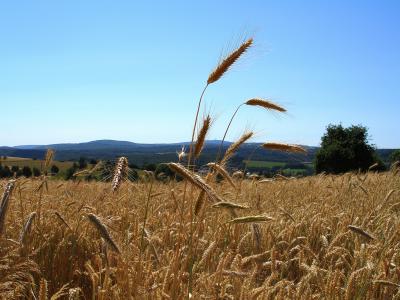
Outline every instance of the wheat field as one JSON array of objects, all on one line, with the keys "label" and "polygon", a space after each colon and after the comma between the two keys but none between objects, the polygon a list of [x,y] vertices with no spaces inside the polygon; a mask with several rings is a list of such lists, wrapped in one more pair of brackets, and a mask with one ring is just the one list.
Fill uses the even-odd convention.
[{"label": "wheat field", "polygon": [[[215,161],[207,164],[208,173],[201,175],[196,171],[196,161],[200,156],[210,128],[214,120],[209,114],[199,121],[203,97],[208,86],[220,80],[231,67],[253,44],[253,39],[248,39],[221,61],[209,75],[197,105],[189,152],[183,148],[178,154],[178,162],[166,164],[175,176],[158,178],[151,172],[145,172],[136,183],[129,180],[128,158],[122,157],[118,159],[110,182],[87,182],[81,177],[101,170],[102,162],[88,170],[78,171],[73,181],[58,181],[47,174],[55,153],[48,149],[41,178],[0,181],[1,202],[0,207],[0,299],[70,299],[244,299],[400,299],[400,229],[399,168],[383,173],[348,173],[336,176],[323,174],[304,178],[289,178],[279,175],[273,180],[244,175],[246,170],[233,172],[229,168],[229,162],[239,147],[253,136],[253,132],[246,132],[222,154],[222,146],[231,124],[240,108],[246,105],[283,114],[286,109],[268,100],[253,97],[237,107],[227,126]],[[306,151],[301,146],[269,141],[261,145],[265,149],[288,152],[300,155]]]},{"label": "wheat field", "polygon": [[[190,183],[185,190],[185,183],[172,181],[162,183],[150,178],[139,183],[122,182],[119,189],[113,192],[110,183],[48,181],[46,185],[40,180],[18,180],[10,198],[0,243],[0,297],[4,299],[146,299],[400,299],[399,285],[400,275],[400,224],[398,216],[400,209],[399,189],[400,179],[394,170],[386,173],[346,174],[339,176],[320,175],[301,179],[266,181],[233,178],[236,189],[226,180],[220,183],[211,182],[207,185],[224,201],[218,205],[207,199],[191,222],[190,204],[203,191]],[[103,227],[99,228],[90,216],[95,216]],[[2,182],[3,194],[6,182]]]}]

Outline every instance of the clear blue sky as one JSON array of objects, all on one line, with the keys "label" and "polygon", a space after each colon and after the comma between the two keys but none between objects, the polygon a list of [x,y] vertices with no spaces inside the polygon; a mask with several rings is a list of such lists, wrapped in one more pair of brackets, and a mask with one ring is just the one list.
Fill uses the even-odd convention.
[{"label": "clear blue sky", "polygon": [[245,36],[255,36],[255,46],[229,74],[208,89],[205,99],[205,109],[216,117],[209,139],[220,139],[229,118],[236,106],[248,98],[264,97],[284,105],[289,110],[287,115],[273,114],[248,107],[241,110],[230,131],[229,140],[237,138],[246,127],[257,131],[256,141],[277,141],[314,145],[318,145],[327,124],[340,122],[344,125],[362,124],[368,127],[373,143],[380,147],[400,147],[398,124],[400,92],[400,1],[170,1],[4,1],[0,2],[0,145],[41,144],[65,142],[79,142],[100,139],[115,139],[146,143],[157,142],[180,142],[189,140],[198,97],[210,72],[218,62],[221,52],[231,49]]}]

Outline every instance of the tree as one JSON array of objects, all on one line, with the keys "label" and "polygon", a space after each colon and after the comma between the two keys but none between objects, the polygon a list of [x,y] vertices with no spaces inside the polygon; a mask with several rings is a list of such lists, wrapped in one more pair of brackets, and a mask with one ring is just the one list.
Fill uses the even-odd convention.
[{"label": "tree", "polygon": [[55,165],[52,165],[51,169],[51,173],[53,174],[57,174],[59,172],[59,168]]},{"label": "tree", "polygon": [[33,176],[36,177],[40,176],[41,174],[40,170],[38,168],[34,167],[33,168],[32,172],[33,170]]},{"label": "tree", "polygon": [[15,165],[11,167],[11,172],[13,173],[17,173],[19,170],[19,166],[15,166]]},{"label": "tree", "polygon": [[321,149],[316,153],[315,166],[316,173],[324,172],[336,174],[354,170],[359,170],[366,171],[372,165],[377,162],[381,165],[380,160],[376,154],[374,146],[369,145],[367,128],[360,125],[356,126],[352,126],[345,128],[341,125],[335,125],[329,124],[321,140]]},{"label": "tree", "polygon": [[158,178],[159,174],[161,174],[161,173],[170,178],[173,178],[175,176],[175,172],[174,172],[169,168],[167,164],[159,164],[156,169],[155,172],[156,177]]},{"label": "tree", "polygon": [[32,176],[32,171],[30,167],[28,166],[24,166],[22,170],[22,175],[28,178]]},{"label": "tree", "polygon": [[390,161],[391,163],[395,163],[396,161],[400,161],[400,149],[393,151],[390,156]]},{"label": "tree", "polygon": [[147,163],[143,165],[143,170],[152,171],[154,171],[152,172],[156,171],[157,167],[157,165],[153,163]]},{"label": "tree", "polygon": [[73,179],[74,176],[73,176],[77,169],[77,165],[76,167],[75,164],[74,165],[67,169],[64,176],[64,179],[67,180]]},{"label": "tree", "polygon": [[13,174],[8,166],[4,166],[1,171],[0,177],[3,178],[13,177],[12,176]]},{"label": "tree", "polygon": [[87,166],[86,158],[84,157],[80,157],[79,160],[79,169],[85,169]]}]

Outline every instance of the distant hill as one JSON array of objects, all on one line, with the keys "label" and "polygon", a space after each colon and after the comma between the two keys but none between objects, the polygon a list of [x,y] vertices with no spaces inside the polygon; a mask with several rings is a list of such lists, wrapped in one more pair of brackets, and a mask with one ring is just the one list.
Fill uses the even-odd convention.
[{"label": "distant hill", "polygon": [[[45,145],[24,145],[13,147],[0,147],[0,156],[9,156],[42,159],[45,155],[46,149],[50,148],[56,150],[55,159],[60,161],[77,160],[82,156],[91,159],[114,159],[121,156],[127,156],[130,162],[140,165],[147,163],[159,163],[172,161],[176,161],[177,157],[176,153],[184,146],[188,149],[189,142],[164,144],[143,144],[126,141],[106,140],[97,140],[84,143],[69,143]],[[233,164],[238,164],[245,160],[250,160],[284,162],[297,162],[308,163],[313,161],[318,147],[314,147],[304,146],[308,151],[307,155],[291,154],[273,151],[266,151],[260,147],[261,143],[245,143],[239,150],[236,155],[232,160]],[[221,140],[212,140],[206,142],[202,155],[199,162],[201,164],[215,160]],[[379,149],[378,152],[381,156],[383,160],[387,160],[390,154],[395,149]],[[223,151],[232,143],[229,142],[224,142]]]}]

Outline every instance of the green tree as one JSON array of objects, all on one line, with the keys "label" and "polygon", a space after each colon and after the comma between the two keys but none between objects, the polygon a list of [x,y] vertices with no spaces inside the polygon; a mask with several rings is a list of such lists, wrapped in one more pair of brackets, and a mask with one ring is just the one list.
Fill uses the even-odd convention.
[{"label": "green tree", "polygon": [[153,163],[145,163],[142,168],[144,169],[142,170],[153,171],[153,172],[156,171],[157,165]]},{"label": "green tree", "polygon": [[158,177],[161,173],[170,178],[173,178],[175,175],[175,173],[169,168],[167,164],[158,164],[157,167],[155,171],[156,178],[158,178]]},{"label": "green tree", "polygon": [[11,167],[11,172],[13,173],[17,173],[19,171],[19,167],[14,165],[14,166]]},{"label": "green tree", "polygon": [[79,160],[79,169],[85,169],[87,166],[86,158],[84,157],[80,157]]},{"label": "green tree", "polygon": [[76,167],[75,169],[73,165],[72,167],[68,168],[65,173],[64,178],[66,180],[74,179],[73,178],[74,176],[73,175],[76,171]]},{"label": "green tree", "polygon": [[56,165],[52,165],[51,169],[51,173],[54,174],[58,174],[59,170],[59,169]]},{"label": "green tree", "polygon": [[22,175],[28,178],[32,176],[32,171],[30,167],[28,166],[24,166],[22,169]]},{"label": "green tree", "polygon": [[1,171],[0,177],[3,178],[13,177],[12,176],[13,174],[8,166],[4,166]]},{"label": "green tree", "polygon": [[390,161],[391,163],[395,163],[396,161],[400,161],[400,149],[393,151],[390,156]]},{"label": "green tree", "polygon": [[33,170],[33,176],[36,177],[40,176],[41,174],[40,170],[38,168],[34,167],[33,168],[32,172]]},{"label": "green tree", "polygon": [[377,162],[381,165],[380,161],[373,146],[369,144],[367,128],[359,125],[345,128],[341,125],[332,125],[332,124],[327,127],[326,131],[321,140],[321,149],[316,153],[315,166],[316,173],[324,172],[336,174],[354,170],[359,170],[366,171],[372,165]]},{"label": "green tree", "polygon": [[72,166],[66,170],[64,177],[65,180],[75,179],[74,178],[73,174],[79,169],[79,166],[75,161]]}]

